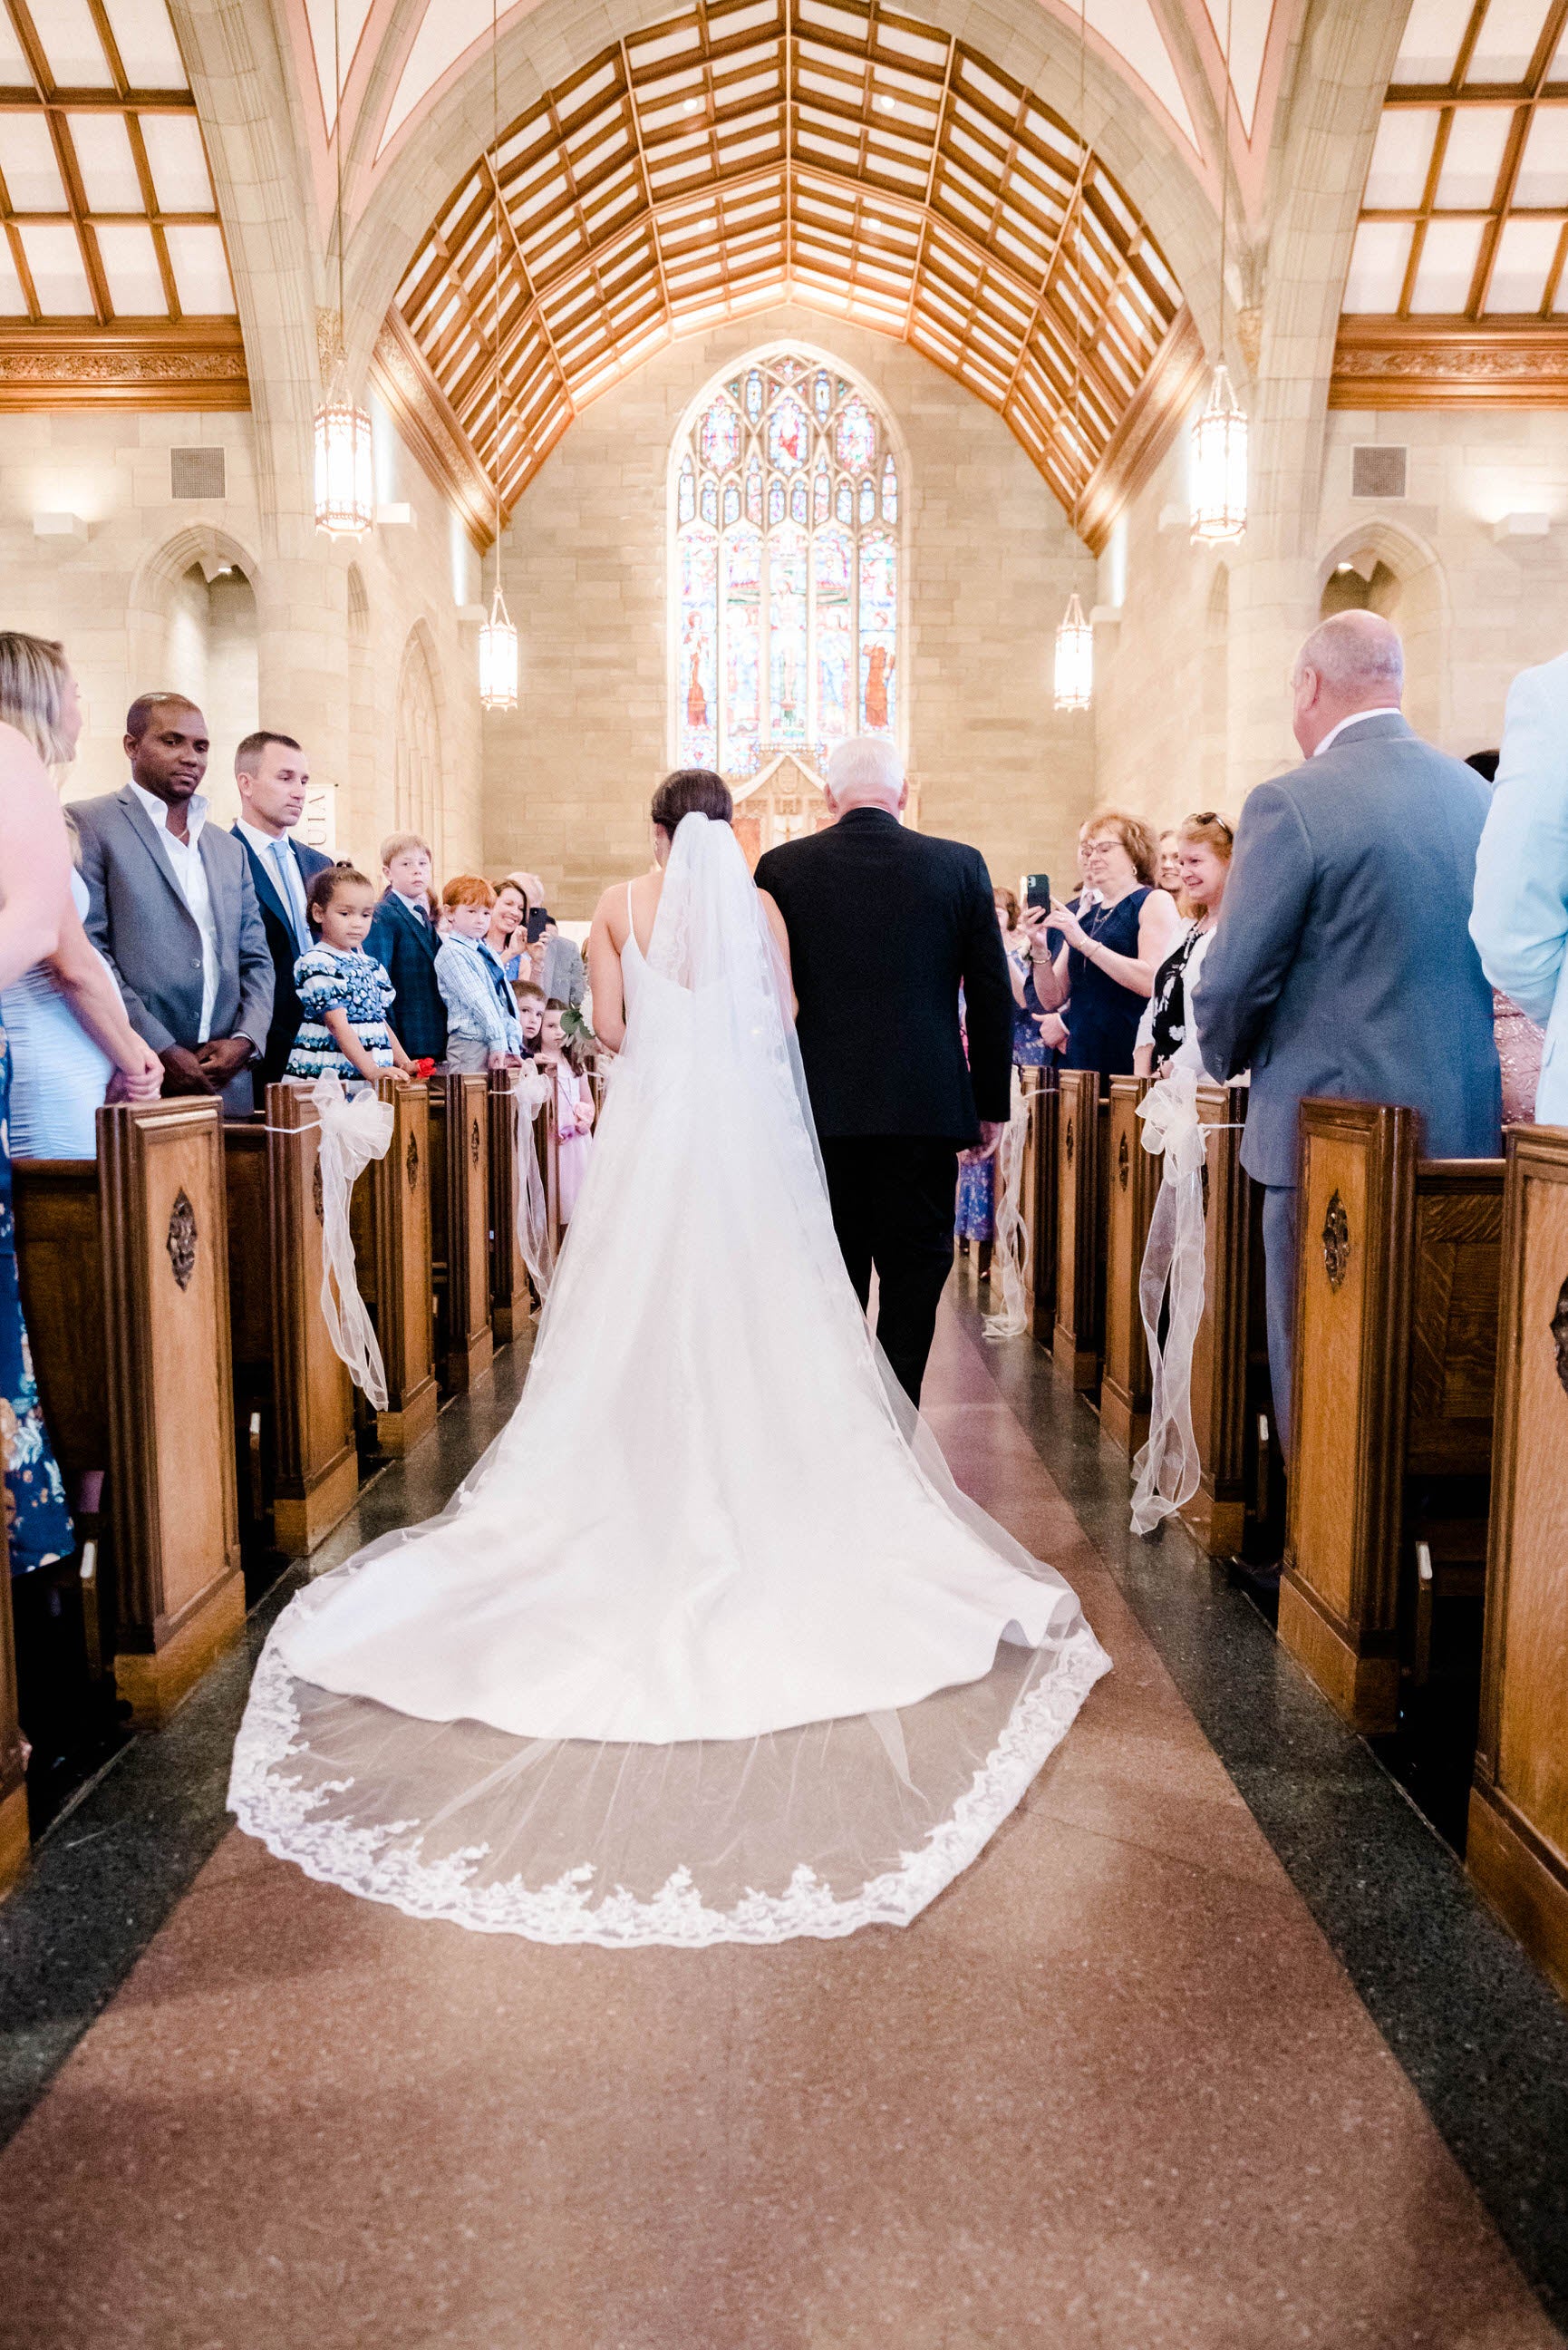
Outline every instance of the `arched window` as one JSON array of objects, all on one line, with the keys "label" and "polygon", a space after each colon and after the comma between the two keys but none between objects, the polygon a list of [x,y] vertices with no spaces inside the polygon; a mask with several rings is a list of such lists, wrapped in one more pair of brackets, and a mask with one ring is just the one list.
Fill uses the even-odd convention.
[{"label": "arched window", "polygon": [[900,478],[885,422],[857,387],[832,367],[786,350],[750,361],[705,399],[676,449],[674,622],[679,760],[743,780],[781,750],[805,753],[819,767],[836,743],[856,733],[896,733]]}]

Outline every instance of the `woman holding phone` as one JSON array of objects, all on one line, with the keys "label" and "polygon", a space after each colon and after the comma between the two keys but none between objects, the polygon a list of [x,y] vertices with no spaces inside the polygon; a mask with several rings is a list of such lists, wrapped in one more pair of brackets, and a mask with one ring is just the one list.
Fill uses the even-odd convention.
[{"label": "woman holding phone", "polygon": [[1040,1002],[1058,1018],[1042,1024],[1046,1044],[1061,1044],[1064,1068],[1096,1070],[1102,1078],[1132,1072],[1137,1025],[1159,966],[1176,943],[1181,924],[1174,898],[1154,885],[1156,842],[1141,818],[1114,807],[1096,809],[1083,828],[1080,854],[1084,885],[1076,899],[1066,906],[1054,899],[1049,912],[1026,916],[1032,941],[1032,971]]}]

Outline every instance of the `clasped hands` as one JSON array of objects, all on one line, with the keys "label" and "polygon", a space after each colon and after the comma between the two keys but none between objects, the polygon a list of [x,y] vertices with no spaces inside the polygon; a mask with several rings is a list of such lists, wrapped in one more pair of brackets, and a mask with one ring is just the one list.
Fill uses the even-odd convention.
[{"label": "clasped hands", "polygon": [[174,1044],[157,1055],[161,1077],[161,1090],[172,1096],[218,1094],[251,1062],[255,1049],[248,1036],[213,1038],[192,1049]]}]

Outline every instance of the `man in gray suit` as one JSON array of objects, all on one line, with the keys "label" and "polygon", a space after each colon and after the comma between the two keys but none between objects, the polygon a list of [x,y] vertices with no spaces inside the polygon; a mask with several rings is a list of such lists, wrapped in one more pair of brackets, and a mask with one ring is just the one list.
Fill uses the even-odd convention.
[{"label": "man in gray suit", "polygon": [[1398,634],[1378,615],[1353,610],[1329,619],[1304,642],[1293,672],[1293,729],[1304,764],[1252,791],[1243,805],[1223,909],[1193,994],[1204,1066],[1228,1077],[1252,1072],[1241,1165],[1263,1187],[1269,1349],[1276,1424],[1288,1443],[1295,1288],[1298,1105],[1304,1097],[1329,1097],[1411,1107],[1422,1115],[1424,1152],[1432,1157],[1493,1156],[1500,1150],[1501,1085],[1490,989],[1468,931],[1478,846],[1488,808],[1488,792],[1474,771],[1420,740],[1400,712],[1404,661]]},{"label": "man in gray suit", "polygon": [[274,995],[273,963],[245,848],[233,834],[208,822],[209,803],[200,791],[211,746],[202,712],[178,693],[140,696],[128,712],[124,746],[130,764],[130,781],[119,792],[71,805],[80,838],[83,877],[89,893],[88,933],[115,971],[131,1024],[164,1062],[166,1094],[223,1095],[225,1116],[245,1117],[254,1106],[250,1064],[265,1051]]}]

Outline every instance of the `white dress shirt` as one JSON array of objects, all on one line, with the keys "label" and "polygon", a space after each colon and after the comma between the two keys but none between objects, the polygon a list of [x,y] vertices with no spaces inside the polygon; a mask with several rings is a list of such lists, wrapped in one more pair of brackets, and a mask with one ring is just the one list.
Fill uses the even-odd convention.
[{"label": "white dress shirt", "polygon": [[1403,712],[1397,705],[1386,705],[1372,709],[1362,710],[1352,713],[1338,723],[1317,744],[1312,755],[1315,757],[1323,755],[1345,731],[1372,718],[1388,715],[1402,716]]},{"label": "white dress shirt", "polygon": [[187,805],[188,839],[182,840],[168,829],[166,805],[130,778],[130,787],[158,833],[174,880],[201,935],[202,957],[202,1002],[198,1043],[209,1041],[219,979],[215,914],[198,842],[211,806],[206,795],[194,794]]},{"label": "white dress shirt", "polygon": [[241,818],[236,827],[278,889],[286,911],[290,915],[299,952],[309,951],[314,942],[309,926],[304,882],[289,836],[271,836]]}]

